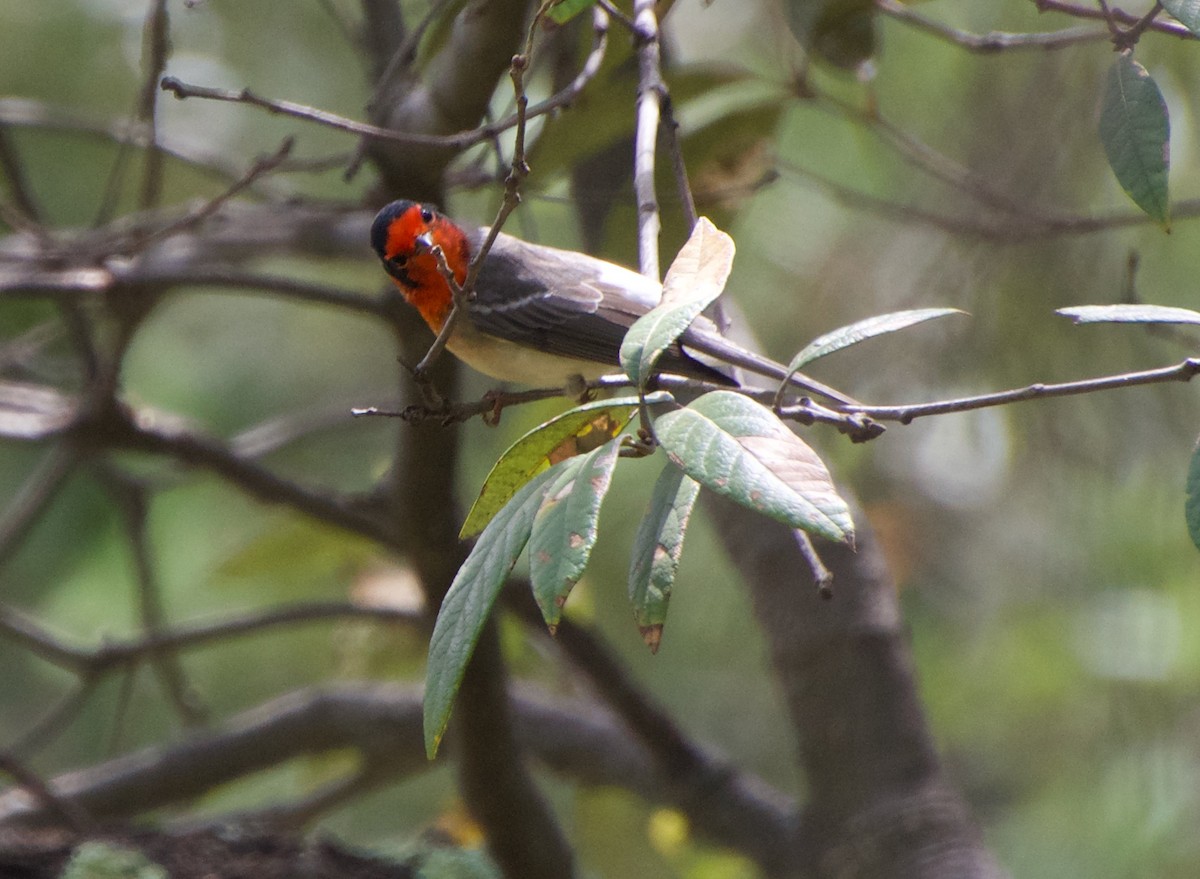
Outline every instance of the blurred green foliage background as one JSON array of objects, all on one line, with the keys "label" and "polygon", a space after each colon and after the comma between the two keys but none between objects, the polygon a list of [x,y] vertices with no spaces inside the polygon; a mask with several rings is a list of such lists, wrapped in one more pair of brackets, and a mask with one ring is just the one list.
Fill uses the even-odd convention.
[{"label": "blurred green foliage background", "polygon": [[[784,359],[818,333],[882,311],[947,304],[972,312],[838,354],[816,374],[870,402],[911,402],[1170,364],[1196,352],[1196,334],[1155,335],[1136,327],[1075,327],[1052,313],[1057,306],[1126,300],[1200,308],[1200,224],[1180,216],[1168,235],[1149,222],[1014,241],[974,231],[997,214],[901,160],[875,126],[852,120],[833,103],[876,104],[887,123],[964,166],[1035,215],[1137,215],[1109,173],[1096,133],[1097,106],[1112,48],[1102,40],[1065,49],[974,55],[883,17],[875,79],[867,86],[840,72],[809,70],[821,98],[801,97],[801,57],[772,3],[679,0],[668,19],[669,70],[702,210],[733,234],[739,250],[729,295],[766,350]],[[911,631],[924,696],[941,749],[1001,861],[1018,877],[1193,877],[1200,867],[1200,563],[1183,525],[1183,480],[1200,413],[1194,386],[1158,386],[922,420],[860,448],[817,428],[810,439],[859,495],[886,545]],[[129,398],[185,415],[224,437],[295,412],[334,412],[393,399],[397,356],[389,335],[367,319],[258,296],[179,290],[138,333],[124,373]],[[620,467],[593,565],[567,611],[603,627],[638,678],[698,737],[802,798],[789,726],[779,707],[751,613],[703,520],[690,535],[660,655],[644,651],[623,597],[627,552],[653,465],[631,461]],[[191,620],[305,598],[342,598],[366,577],[394,564],[367,545],[248,500],[218,481],[131,457],[121,462],[164,485],[151,506],[150,533],[170,619]],[[355,3],[214,1],[171,5],[171,75],[204,85],[243,88],[360,118],[370,85],[332,10],[352,19]],[[143,3],[132,0],[0,0],[0,88],[7,111],[28,98],[104,126],[131,114],[139,85]],[[0,596],[73,642],[92,644],[136,631],[133,570],[124,529],[95,473],[79,470],[0,577]],[[275,632],[188,653],[183,664],[214,719],[315,680],[420,677],[425,646],[421,637],[361,622]],[[694,841],[675,818],[616,791],[581,791],[546,778],[584,864],[598,876],[684,877],[753,876],[751,867]],[[564,247],[579,243],[564,173],[574,159],[629,133],[632,97],[600,83],[533,148],[526,200],[509,230]],[[241,168],[294,132],[302,158],[351,151],[351,138],[240,106],[159,97],[163,141]],[[39,754],[35,767],[52,774],[178,734],[151,674],[104,682],[78,721]],[[71,130],[15,125],[7,128],[50,221],[69,227],[92,223],[118,150],[104,139]],[[349,491],[377,479],[401,425],[341,417],[266,459],[284,473]],[[322,825],[355,843],[396,852],[441,812],[453,816],[452,776],[440,768],[331,815]],[[1180,199],[1200,190],[1195,84],[1200,78],[1200,45],[1151,33],[1136,51],[1165,92],[1173,120],[1171,191]],[[67,676],[0,640],[0,745],[14,738],[66,691]],[[1074,24],[1018,0],[919,4],[919,11],[972,32],[1050,30]],[[323,780],[337,760],[305,760],[219,793],[197,807],[215,812],[294,796]],[[557,409],[551,404],[508,412],[500,429],[468,425],[464,505],[505,443]],[[269,184],[302,197],[359,201],[370,187],[369,171],[346,183],[338,170],[278,176]],[[361,260],[285,268],[366,291],[383,282],[364,241]],[[0,347],[55,319],[49,303],[0,300]],[[0,506],[13,497],[46,449],[0,443]],[[166,202],[214,195],[219,178],[171,161]],[[606,227],[604,253],[633,264],[632,196],[617,205]],[[491,218],[499,187],[451,194],[450,212],[482,223]],[[508,641],[519,672],[565,688],[514,626]],[[33,359],[40,381],[68,375],[66,339],[53,339]],[[844,205],[827,181],[905,208],[893,217]],[[667,210],[666,251],[683,241],[677,213]],[[1000,225],[1015,237],[1031,221],[1008,215]],[[748,186],[768,167],[779,172],[769,186]]]}]

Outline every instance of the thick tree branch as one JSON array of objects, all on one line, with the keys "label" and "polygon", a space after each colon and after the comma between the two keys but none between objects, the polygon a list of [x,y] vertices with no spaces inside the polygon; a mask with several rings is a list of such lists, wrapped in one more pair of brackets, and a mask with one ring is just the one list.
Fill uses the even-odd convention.
[{"label": "thick tree branch", "polygon": [[[401,67],[390,80],[381,82],[371,110],[372,122],[384,129],[418,135],[444,135],[474,129],[483,117],[499,79],[507,69],[522,40],[531,4],[528,0],[472,0],[457,14],[446,44],[426,66],[419,79],[411,68]],[[391,196],[402,195],[419,200],[441,201],[441,176],[461,146],[415,145],[402,148],[382,140],[371,140],[367,149],[381,175],[383,190]]]},{"label": "thick tree branch", "polygon": [[[388,685],[344,685],[296,691],[233,718],[219,728],[169,745],[156,746],[51,780],[49,789],[59,801],[86,810],[98,820],[128,818],[194,798],[211,789],[306,754],[354,748],[370,778],[366,789],[421,774],[431,765],[424,759],[420,695],[410,688]],[[523,691],[510,699],[516,733],[523,749],[558,774],[586,786],[612,786],[630,790],[650,801],[681,809],[705,838],[753,857],[763,835],[762,810],[748,815],[739,809],[740,803],[714,796],[704,803],[707,814],[694,810],[695,803],[681,797],[646,751],[611,714],[593,703],[549,700]],[[0,794],[0,824],[26,824],[51,819],[47,803],[18,789]],[[780,803],[771,824],[787,823],[790,804]],[[296,815],[285,810],[277,816],[291,822]],[[352,784],[362,773],[354,769],[347,779]]]},{"label": "thick tree branch", "polygon": [[919,700],[893,587],[870,534],[858,515],[857,554],[841,546],[823,546],[821,552],[835,576],[834,599],[825,602],[802,574],[808,567],[793,532],[730,502],[707,495],[728,555],[748,585],[792,723],[800,734],[800,761],[810,794],[795,851],[808,876],[852,875],[868,879],[1000,876],[964,804],[942,774]]},{"label": "thick tree branch", "polygon": [[[660,780],[661,795],[682,806],[699,833],[714,839],[740,838],[737,848],[760,865],[769,876],[784,873],[791,859],[791,840],[797,828],[793,807],[782,795],[691,741],[662,707],[654,702],[627,674],[605,642],[590,630],[564,619],[560,623],[553,641],[644,748]],[[506,604],[517,611],[532,631],[543,630],[544,622],[526,584],[512,584],[505,594]],[[728,823],[735,814],[741,829],[735,830]]]}]

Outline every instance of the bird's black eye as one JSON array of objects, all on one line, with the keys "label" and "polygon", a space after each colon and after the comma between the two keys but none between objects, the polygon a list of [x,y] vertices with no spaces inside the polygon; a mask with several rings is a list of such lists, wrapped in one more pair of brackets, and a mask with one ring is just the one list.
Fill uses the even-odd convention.
[{"label": "bird's black eye", "polygon": [[430,209],[426,208],[422,208],[421,213],[421,217],[424,222],[432,222],[434,218],[434,214]]},{"label": "bird's black eye", "polygon": [[395,266],[402,268],[406,266],[408,261],[407,256],[394,256],[390,261]]}]

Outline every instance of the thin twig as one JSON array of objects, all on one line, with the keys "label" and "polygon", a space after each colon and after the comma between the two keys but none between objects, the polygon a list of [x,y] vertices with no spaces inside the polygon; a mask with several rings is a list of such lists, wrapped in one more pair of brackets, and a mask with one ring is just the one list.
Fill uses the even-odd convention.
[{"label": "thin twig", "polygon": [[[24,166],[9,136],[6,124],[0,123],[0,168],[8,184],[8,188],[15,205],[22,216],[40,229],[42,218],[42,212],[34,196],[26,176]],[[6,222],[12,222],[6,218]]]},{"label": "thin twig", "polygon": [[158,82],[165,69],[170,51],[169,22],[166,0],[153,0],[147,12],[143,30],[143,55],[144,79],[139,98],[138,118],[144,127],[146,140],[146,148],[141,189],[138,203],[143,210],[157,205],[161,197],[163,170],[163,155],[157,148],[157,108]]},{"label": "thin twig", "polygon": [[[876,419],[907,424],[919,417],[967,411],[1030,400],[1076,395],[1129,387],[1178,381],[1186,382],[1200,372],[1200,358],[1189,358],[1174,366],[1062,383],[1039,383],[1020,388],[974,396],[927,403],[890,406],[860,406],[852,410]],[[785,414],[791,411],[786,406],[781,412]]]},{"label": "thin twig", "polygon": [[[1095,6],[1077,4],[1063,0],[1032,0],[1040,12],[1056,12],[1083,19],[1108,21],[1109,20],[1128,26],[1136,26],[1145,17],[1130,13],[1118,8],[1111,9],[1111,16]],[[1164,21],[1156,18],[1146,25],[1146,29],[1193,41],[1199,37],[1182,24],[1174,21]]]},{"label": "thin twig", "polygon": [[99,678],[94,676],[83,676],[64,698],[48,710],[24,732],[17,736],[9,746],[9,752],[24,758],[30,757],[49,746],[70,724],[83,709],[99,683]]},{"label": "thin twig", "polygon": [[639,71],[634,152],[634,185],[637,209],[639,266],[642,274],[656,281],[661,280],[658,247],[659,234],[661,226],[655,184],[655,160],[662,98],[665,88],[662,80],[657,18],[654,0],[635,0],[633,7]]},{"label": "thin twig", "polygon": [[808,565],[820,598],[828,600],[834,596],[831,587],[834,577],[832,573],[820,557],[807,532],[795,528],[794,534],[800,554]]},{"label": "thin twig", "polygon": [[107,269],[40,270],[29,273],[0,274],[0,292],[14,296],[52,297],[64,301],[73,301],[109,291],[120,285],[148,286],[164,289],[182,286],[228,291],[238,295],[260,292],[285,295],[292,301],[334,306],[352,312],[378,317],[386,316],[387,306],[378,297],[335,286],[282,275],[269,274],[233,266],[207,265],[177,267],[149,262],[114,263]]},{"label": "thin twig", "polygon": [[637,32],[634,20],[610,0],[598,0],[597,7],[602,9],[612,18],[619,22],[632,34]]},{"label": "thin twig", "polygon": [[232,451],[227,445],[172,424],[164,418],[119,410],[108,413],[99,425],[82,424],[76,430],[99,431],[115,446],[161,454],[187,465],[197,466],[219,475],[248,494],[268,503],[282,503],[317,520],[338,526],[387,546],[396,546],[397,537],[387,521],[363,511],[348,498],[327,490],[310,489],[279,476],[261,465]]},{"label": "thin twig", "polygon": [[[142,140],[135,127],[126,122],[114,123],[104,119],[82,115],[75,111],[27,98],[0,98],[0,133],[4,127],[25,127],[81,135],[117,144],[141,145]],[[226,181],[238,178],[243,170],[232,164],[224,154],[199,151],[194,143],[173,142],[165,132],[159,132],[157,142],[152,148],[177,161],[187,164]]]},{"label": "thin twig", "polygon": [[[850,208],[869,212],[883,218],[905,223],[922,223],[956,237],[970,238],[996,242],[1021,242],[1042,240],[1051,236],[1087,235],[1114,229],[1158,223],[1142,211],[1117,211],[1095,216],[1071,215],[1028,218],[1020,222],[999,220],[983,220],[968,216],[953,216],[886,199],[863,192],[806,168],[780,161],[779,170],[791,173],[809,182],[842,205]],[[1200,199],[1186,199],[1172,205],[1172,215],[1177,218],[1200,216]]]},{"label": "thin twig", "polygon": [[520,185],[530,172],[525,157],[525,142],[528,100],[524,85],[524,73],[529,67],[534,32],[547,6],[543,5],[534,18],[529,30],[524,53],[513,56],[510,68],[516,103],[516,126],[513,154],[510,171],[506,178],[504,196],[496,216],[481,247],[470,263],[463,283],[459,285],[440,247],[434,246],[431,251],[438,263],[439,269],[451,291],[453,304],[451,310],[433,343],[414,371],[419,380],[425,377],[444,349],[458,322],[465,313],[474,294],[474,288],[485,261],[508,217],[521,201]]},{"label": "thin twig", "polygon": [[1104,17],[1106,26],[1114,44],[1119,44],[1124,35],[1120,27],[1114,19],[1110,8],[1105,0],[1097,0],[1100,9]]},{"label": "thin twig", "polygon": [[[161,88],[172,93],[177,99],[197,98],[250,105],[274,114],[283,115],[318,124],[348,133],[413,146],[439,147],[462,150],[488,140],[519,124],[519,118],[515,115],[472,129],[445,135],[422,134],[402,132],[361,122],[300,103],[264,98],[247,89],[237,90],[213,88],[186,83],[169,75],[161,80]],[[545,115],[572,103],[599,67],[598,62],[590,66],[589,74],[580,82],[579,77],[563,90],[529,109],[528,118]]]},{"label": "thin twig", "polygon": [[[167,629],[166,617],[161,598],[161,586],[154,566],[147,532],[148,500],[146,489],[113,468],[102,468],[100,472],[123,518],[135,568],[140,621],[146,635],[151,637]],[[175,709],[185,727],[194,727],[204,723],[208,713],[190,683],[176,653],[162,652],[151,655],[150,660],[169,702]]]},{"label": "thin twig", "polygon": [[142,250],[151,244],[173,236],[194,227],[213,215],[229,200],[251,186],[256,180],[272,171],[286,160],[294,145],[294,138],[290,136],[283,140],[281,144],[273,154],[257,160],[246,173],[223,192],[188,212],[182,217],[156,230],[140,236],[134,236],[122,252],[129,253]]},{"label": "thin twig", "polygon": [[1053,50],[1081,43],[1094,42],[1110,39],[1111,35],[1105,27],[1079,26],[1058,31],[1035,33],[1013,33],[993,31],[985,34],[976,34],[960,30],[924,15],[898,0],[875,0],[875,4],[883,13],[916,29],[974,53],[989,54],[1028,49]]},{"label": "thin twig", "polygon": [[426,383],[431,368],[444,350],[463,315],[473,294],[473,289],[468,290],[468,283],[460,285],[453,271],[447,262],[443,249],[438,245],[433,245],[428,251],[436,261],[440,273],[451,291],[451,309],[433,342],[413,370],[414,378],[420,383]]},{"label": "thin twig", "polygon": [[20,208],[4,199],[0,199],[0,223],[6,224],[14,231],[24,233],[34,237],[41,248],[48,249],[53,246],[53,240],[45,228],[22,212]]},{"label": "thin twig", "polygon": [[443,11],[449,0],[437,0],[432,3],[424,16],[408,33],[392,54],[377,80],[366,105],[369,111],[376,109],[387,86],[401,69],[410,65],[416,57],[418,47],[429,27]]},{"label": "thin twig", "polygon": [[68,828],[78,833],[87,833],[93,830],[95,825],[87,811],[77,803],[58,796],[44,780],[10,753],[0,752],[0,771],[10,776],[31,795],[45,806],[47,811],[61,819]]},{"label": "thin twig", "polygon": [[346,132],[409,145],[426,146],[473,146],[474,140],[461,141],[460,135],[431,135],[403,133],[357,121],[295,102],[270,99],[258,96],[248,89],[236,90],[213,88],[186,83],[175,77],[167,76],[162,79],[161,88],[172,93],[179,100],[194,98],[245,104],[263,109],[270,113],[283,115],[315,123]]},{"label": "thin twig", "polygon": [[132,700],[135,685],[140,666],[132,665],[123,669],[120,678],[117,696],[112,705],[113,711],[113,720],[106,747],[106,752],[110,756],[119,752],[122,738],[125,732],[125,723]]},{"label": "thin twig", "polygon": [[867,129],[906,162],[941,182],[987,206],[1021,218],[1032,218],[1039,220],[1062,219],[1025,201],[1020,201],[993,185],[992,181],[936,150],[887,120],[876,110],[863,110],[831,94],[817,92],[816,98],[831,107],[844,118]]},{"label": "thin twig", "polygon": [[1135,45],[1147,28],[1151,26],[1163,8],[1161,2],[1155,2],[1152,8],[1128,30],[1123,33],[1118,43],[1118,48],[1125,49],[1131,48]]},{"label": "thin twig", "polygon": [[0,515],[0,568],[4,567],[71,475],[78,460],[78,453],[67,444],[59,443],[51,448],[25,480],[15,495]]},{"label": "thin twig", "polygon": [[[398,417],[416,425],[430,419],[436,419],[446,426],[467,421],[476,416],[495,414],[510,406],[527,404],[564,396],[578,397],[578,390],[560,387],[530,389],[519,391],[491,390],[477,401],[450,403],[442,407],[434,408],[410,406],[402,410],[390,410],[373,407],[351,408],[351,414],[356,417]],[[587,390],[603,390],[630,386],[626,376],[614,374],[589,382],[585,386]]]},{"label": "thin twig", "polygon": [[11,608],[0,607],[0,636],[15,642],[44,660],[86,678],[102,676],[112,671],[132,666],[159,655],[175,653],[278,628],[337,619],[363,619],[389,623],[420,624],[424,619],[418,612],[383,606],[370,606],[336,601],[299,603],[245,613],[219,620],[186,624],[145,632],[140,636],[123,640],[107,640],[93,650],[72,647],[28,617]]},{"label": "thin twig", "polygon": [[687,171],[679,135],[679,124],[674,116],[673,102],[664,90],[662,104],[663,135],[667,150],[672,160],[677,192],[683,212],[685,224],[690,234],[698,219],[696,206]]},{"label": "thin twig", "polygon": [[31,619],[9,607],[0,606],[0,635],[16,643],[29,652],[54,665],[80,673],[86,672],[92,660],[93,653],[70,646]]}]

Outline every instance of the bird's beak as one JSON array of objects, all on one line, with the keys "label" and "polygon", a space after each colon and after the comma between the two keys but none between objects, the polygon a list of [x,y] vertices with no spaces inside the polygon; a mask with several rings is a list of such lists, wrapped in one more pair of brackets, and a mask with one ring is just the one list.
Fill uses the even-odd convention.
[{"label": "bird's beak", "polygon": [[430,232],[426,232],[417,236],[415,240],[420,249],[424,251],[430,251],[435,246]]}]

